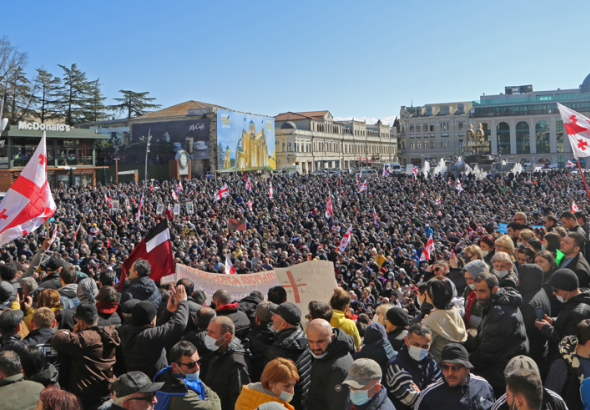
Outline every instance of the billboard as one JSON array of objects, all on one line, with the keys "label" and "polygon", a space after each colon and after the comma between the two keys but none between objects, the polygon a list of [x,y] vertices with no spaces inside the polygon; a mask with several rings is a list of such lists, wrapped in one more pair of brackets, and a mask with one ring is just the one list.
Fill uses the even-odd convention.
[{"label": "billboard", "polygon": [[192,120],[170,121],[148,123],[132,124],[131,129],[132,141],[138,141],[142,137],[147,137],[151,132],[152,138],[152,146],[154,150],[159,147],[168,145],[171,152],[175,153],[180,150],[185,150],[190,154],[191,160],[208,160],[210,155],[209,128],[210,123],[208,119],[196,119]]},{"label": "billboard", "polygon": [[217,163],[219,171],[264,170],[272,170],[276,169],[275,138],[275,126],[273,117],[262,116],[218,109],[217,114],[217,131],[218,153]]}]

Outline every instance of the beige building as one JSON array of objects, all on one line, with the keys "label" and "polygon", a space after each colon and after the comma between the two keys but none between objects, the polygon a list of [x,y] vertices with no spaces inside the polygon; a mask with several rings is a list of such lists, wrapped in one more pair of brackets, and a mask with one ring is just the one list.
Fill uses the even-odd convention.
[{"label": "beige building", "polygon": [[275,117],[276,151],[277,160],[276,169],[296,169],[305,174],[324,169],[341,169],[381,162],[397,162],[397,136],[392,127],[379,121],[375,124],[367,124],[363,121],[335,121],[333,117],[329,111],[315,111],[311,112],[289,112],[280,114]]}]

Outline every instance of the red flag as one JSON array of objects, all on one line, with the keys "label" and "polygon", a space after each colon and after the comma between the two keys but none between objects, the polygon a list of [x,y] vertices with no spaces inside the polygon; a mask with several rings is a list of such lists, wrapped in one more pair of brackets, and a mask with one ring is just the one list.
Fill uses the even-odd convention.
[{"label": "red flag", "polygon": [[332,217],[333,213],[332,203],[331,196],[329,196],[327,202],[325,214],[327,219],[329,219]]},{"label": "red flag", "polygon": [[171,191],[172,196],[175,201],[178,201],[178,197],[175,191]]},{"label": "red flag", "polygon": [[113,208],[113,201],[110,193],[109,192],[108,203],[109,207],[112,208]]},{"label": "red flag", "polygon": [[272,199],[273,197],[273,192],[272,181],[269,181],[269,198]]},{"label": "red flag", "polygon": [[168,219],[172,220],[173,219],[173,215],[170,204],[169,203],[165,212],[165,215]]},{"label": "red flag", "polygon": [[433,241],[432,235],[431,233],[427,242],[423,252],[420,258],[420,261],[426,261],[430,260],[431,255],[435,252],[434,242]]},{"label": "red flag", "polygon": [[150,188],[150,192],[154,189],[153,182],[154,181],[151,181]]}]

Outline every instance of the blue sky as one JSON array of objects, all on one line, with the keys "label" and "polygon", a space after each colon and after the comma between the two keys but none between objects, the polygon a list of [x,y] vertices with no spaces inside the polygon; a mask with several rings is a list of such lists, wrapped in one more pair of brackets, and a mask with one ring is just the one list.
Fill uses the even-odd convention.
[{"label": "blue sky", "polygon": [[118,90],[148,91],[164,107],[189,100],[213,103],[237,110],[272,116],[285,111],[329,110],[335,117],[382,118],[398,115],[401,105],[474,100],[482,94],[499,94],[508,85],[533,84],[535,90],[578,87],[590,70],[590,53],[587,46],[587,25],[590,20],[590,1],[584,0],[559,3],[548,1],[393,1],[212,1],[57,1],[47,2],[22,0],[3,4],[1,33],[29,56],[28,73],[41,66],[55,74],[61,74],[57,64],[69,65],[75,62],[92,79],[100,78],[106,97],[116,97]]}]

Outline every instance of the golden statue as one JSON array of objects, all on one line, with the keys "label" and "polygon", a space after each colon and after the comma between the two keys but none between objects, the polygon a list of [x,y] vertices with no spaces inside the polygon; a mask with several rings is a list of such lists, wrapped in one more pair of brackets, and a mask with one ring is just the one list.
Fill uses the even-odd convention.
[{"label": "golden statue", "polygon": [[467,145],[470,145],[475,142],[475,134],[473,128],[473,124],[470,124],[470,129],[466,131],[467,141]]},{"label": "golden statue", "polygon": [[230,168],[231,166],[230,151],[229,146],[227,146],[224,159],[224,163],[223,168]]},{"label": "golden statue", "polygon": [[263,126],[257,133],[254,122],[250,120],[248,132],[244,128],[236,149],[236,157],[234,166],[238,169],[253,169],[269,167],[268,147],[267,147],[265,131]]}]

